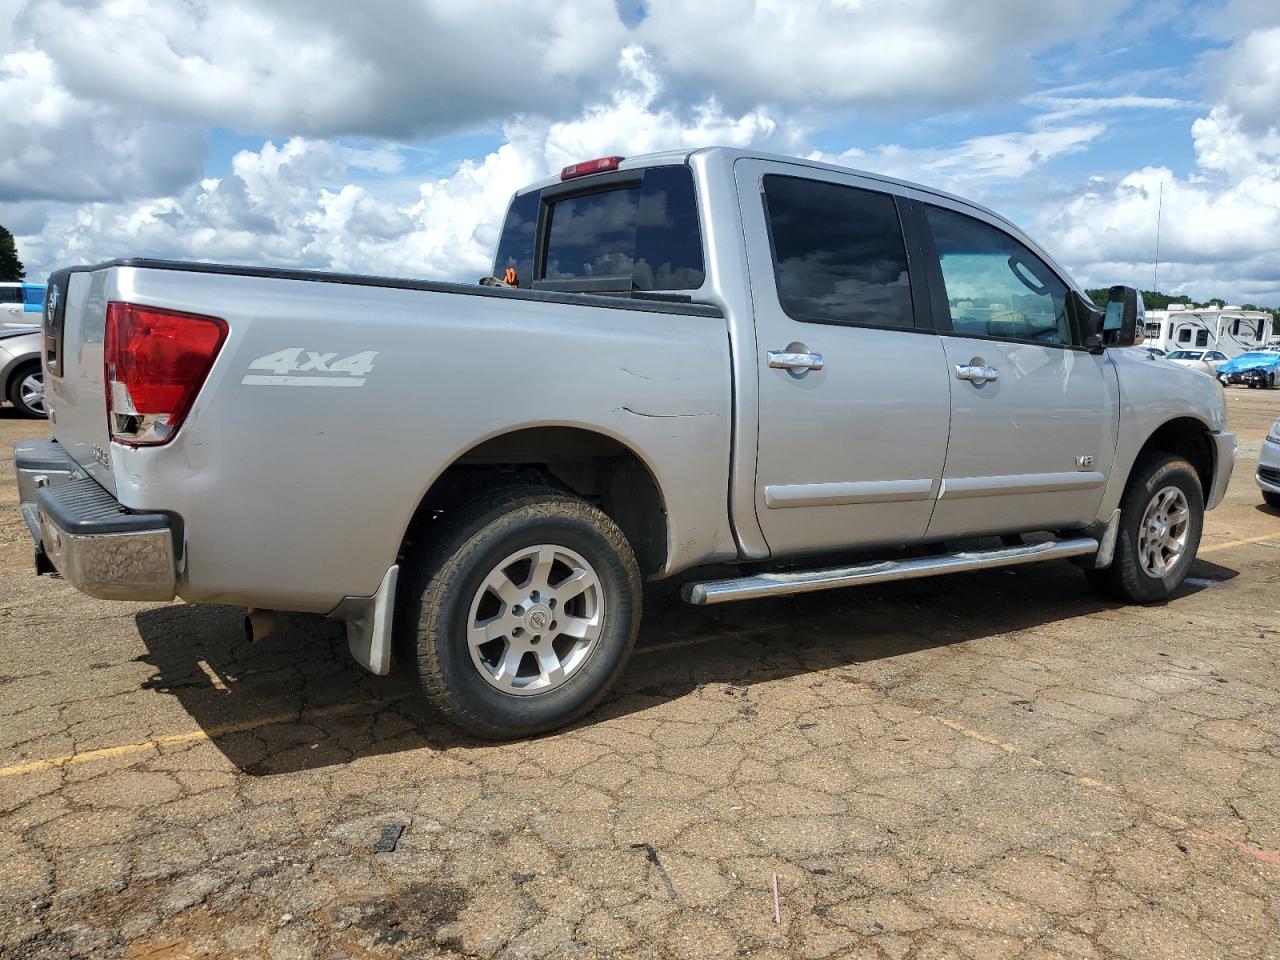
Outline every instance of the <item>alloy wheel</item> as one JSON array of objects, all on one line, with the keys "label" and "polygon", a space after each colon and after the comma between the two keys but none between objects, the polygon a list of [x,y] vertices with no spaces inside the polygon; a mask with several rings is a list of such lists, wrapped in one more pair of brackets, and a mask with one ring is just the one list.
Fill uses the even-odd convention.
[{"label": "alloy wheel", "polygon": [[589,562],[578,553],[563,546],[540,544],[516,551],[491,568],[471,601],[467,630],[468,645],[473,665],[488,683],[507,694],[528,695],[545,693],[562,685],[580,670],[596,648],[604,624],[605,605],[601,580]]},{"label": "alloy wheel", "polygon": [[42,415],[46,414],[45,405],[45,397],[43,373],[38,371],[25,376],[19,384],[18,394],[23,403],[32,411]]},{"label": "alloy wheel", "polygon": [[1149,503],[1139,528],[1138,557],[1143,570],[1148,576],[1159,579],[1169,574],[1179,563],[1186,551],[1189,527],[1190,511],[1186,495],[1178,486],[1169,485],[1158,491]]}]

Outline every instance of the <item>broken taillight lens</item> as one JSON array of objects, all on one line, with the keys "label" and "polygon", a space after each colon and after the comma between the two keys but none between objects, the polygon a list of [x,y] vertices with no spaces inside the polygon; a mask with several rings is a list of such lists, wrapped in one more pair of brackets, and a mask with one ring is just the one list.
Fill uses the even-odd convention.
[{"label": "broken taillight lens", "polygon": [[168,442],[180,427],[206,378],[229,331],[223,319],[113,301],[107,307],[104,354],[106,397],[111,439],[130,445],[153,445]]}]

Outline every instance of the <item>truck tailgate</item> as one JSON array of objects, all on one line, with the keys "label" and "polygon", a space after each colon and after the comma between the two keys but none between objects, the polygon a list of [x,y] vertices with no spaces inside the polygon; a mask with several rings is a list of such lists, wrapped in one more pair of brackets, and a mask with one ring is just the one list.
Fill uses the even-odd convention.
[{"label": "truck tailgate", "polygon": [[110,468],[110,442],[106,408],[103,353],[107,299],[106,288],[107,271],[60,270],[51,276],[44,317],[46,396],[52,433],[79,465],[101,485],[115,493],[115,481]]}]

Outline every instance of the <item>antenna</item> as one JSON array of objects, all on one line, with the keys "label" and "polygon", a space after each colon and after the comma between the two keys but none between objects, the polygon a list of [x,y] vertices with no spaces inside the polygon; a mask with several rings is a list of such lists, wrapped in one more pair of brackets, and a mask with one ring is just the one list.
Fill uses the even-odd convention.
[{"label": "antenna", "polygon": [[1157,221],[1155,241],[1155,257],[1153,271],[1153,292],[1158,293],[1158,275],[1159,253],[1162,207],[1163,181],[1161,181],[1159,187],[1158,202]]}]

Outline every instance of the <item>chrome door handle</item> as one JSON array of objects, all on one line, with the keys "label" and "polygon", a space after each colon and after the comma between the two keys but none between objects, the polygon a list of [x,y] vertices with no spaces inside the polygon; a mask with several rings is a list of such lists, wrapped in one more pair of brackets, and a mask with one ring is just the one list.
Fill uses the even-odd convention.
[{"label": "chrome door handle", "polygon": [[956,364],[955,369],[957,379],[970,381],[979,384],[1000,379],[997,369],[988,365]]},{"label": "chrome door handle", "polygon": [[824,365],[824,359],[821,354],[813,353],[774,351],[769,351],[767,355],[769,367],[797,371],[822,369]]}]

